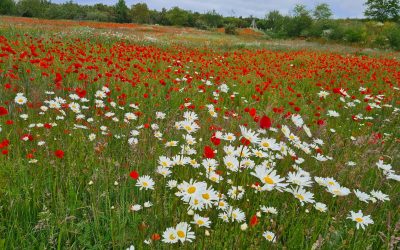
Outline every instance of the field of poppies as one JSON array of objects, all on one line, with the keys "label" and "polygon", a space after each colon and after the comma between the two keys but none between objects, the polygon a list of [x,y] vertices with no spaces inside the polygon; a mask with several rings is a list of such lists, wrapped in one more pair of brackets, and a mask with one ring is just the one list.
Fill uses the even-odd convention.
[{"label": "field of poppies", "polygon": [[400,64],[397,54],[386,53],[371,55],[314,50],[282,50],[223,45],[220,41],[232,39],[228,35],[218,34],[218,39],[202,40],[203,32],[176,28],[171,32],[166,28],[151,26],[136,27],[53,21],[42,24],[30,19],[2,20],[0,28],[0,249],[298,249],[397,249],[400,243]]}]

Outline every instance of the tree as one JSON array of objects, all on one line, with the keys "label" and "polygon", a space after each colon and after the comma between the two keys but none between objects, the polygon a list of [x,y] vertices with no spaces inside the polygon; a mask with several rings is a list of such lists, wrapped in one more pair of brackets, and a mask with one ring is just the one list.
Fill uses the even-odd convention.
[{"label": "tree", "polygon": [[132,21],[136,23],[150,23],[150,11],[146,3],[138,3],[136,4],[131,6],[131,10],[130,13]]},{"label": "tree", "polygon": [[24,17],[41,17],[44,15],[49,4],[46,0],[22,0],[17,2],[17,10],[18,14]]},{"label": "tree", "polygon": [[365,4],[367,8],[366,9],[364,13],[367,17],[383,22],[389,20],[398,20],[400,15],[400,0],[368,0]]},{"label": "tree", "polygon": [[275,10],[271,11],[267,14],[265,19],[266,21],[265,28],[273,31],[276,32],[281,30],[284,23],[284,17],[278,10]]},{"label": "tree", "polygon": [[293,16],[297,17],[302,16],[306,16],[310,17],[310,12],[305,5],[301,4],[296,4],[293,10],[292,9]]},{"label": "tree", "polygon": [[117,4],[115,6],[115,14],[116,22],[121,23],[125,23],[130,22],[129,17],[128,10],[129,12],[128,6],[127,8],[126,4],[124,0],[119,0]]},{"label": "tree", "polygon": [[214,10],[210,11],[206,12],[208,13],[203,14],[201,19],[205,22],[208,27],[214,27],[212,28],[221,27],[223,26],[223,17]]},{"label": "tree", "polygon": [[166,13],[166,16],[169,21],[172,25],[179,26],[186,26],[188,22],[188,12],[179,8],[180,7],[175,7],[171,9]]},{"label": "tree", "polygon": [[333,14],[331,9],[329,5],[325,3],[321,3],[323,4],[318,4],[315,8],[313,12],[313,15],[316,20],[327,20],[331,18]]},{"label": "tree", "polygon": [[3,15],[10,15],[14,14],[15,10],[15,2],[12,0],[1,0],[0,3],[0,14]]},{"label": "tree", "polygon": [[292,12],[293,13],[293,17],[289,18],[285,23],[285,27],[284,28],[287,34],[288,35],[292,37],[302,36],[306,36],[308,32],[308,30],[311,26],[313,22],[310,12],[306,7],[305,5],[297,4],[294,8]]}]

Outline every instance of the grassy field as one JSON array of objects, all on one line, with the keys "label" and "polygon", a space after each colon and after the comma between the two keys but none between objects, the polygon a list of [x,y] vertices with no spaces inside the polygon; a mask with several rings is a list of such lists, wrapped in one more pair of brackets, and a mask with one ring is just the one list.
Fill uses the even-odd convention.
[{"label": "grassy field", "polygon": [[397,249],[400,243],[400,70],[399,53],[331,45],[320,45],[303,41],[268,41],[256,31],[243,30],[237,37],[216,32],[180,28],[65,21],[52,21],[20,18],[0,17],[0,237],[0,249],[125,249],[131,246],[140,249]]}]

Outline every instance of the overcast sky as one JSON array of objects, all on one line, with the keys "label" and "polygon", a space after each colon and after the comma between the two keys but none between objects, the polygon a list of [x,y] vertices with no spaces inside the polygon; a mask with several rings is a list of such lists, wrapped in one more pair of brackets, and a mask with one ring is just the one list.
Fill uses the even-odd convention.
[{"label": "overcast sky", "polygon": [[[313,8],[317,3],[328,3],[331,7],[336,18],[357,17],[363,17],[364,6],[365,0],[301,0],[303,1],[295,0],[146,0],[142,1],[132,0],[125,0],[128,6],[128,7],[139,2],[146,2],[150,9],[155,9],[159,10],[164,7],[168,9],[172,7],[177,6],[183,9],[195,11],[202,13],[211,10],[215,10],[219,13],[225,16],[241,16],[246,17],[252,15],[258,17],[264,17],[266,13],[272,10],[278,10],[284,14],[288,14],[295,4],[299,3],[307,5],[309,8]],[[116,0],[72,0],[76,3],[92,5],[98,3],[113,5],[118,1]],[[62,3],[66,0],[51,0],[55,3]]]}]

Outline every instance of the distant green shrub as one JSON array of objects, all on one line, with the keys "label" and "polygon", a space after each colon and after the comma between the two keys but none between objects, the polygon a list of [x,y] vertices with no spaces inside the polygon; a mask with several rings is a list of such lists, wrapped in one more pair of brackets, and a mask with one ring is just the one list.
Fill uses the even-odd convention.
[{"label": "distant green shrub", "polygon": [[340,25],[336,25],[336,26],[329,30],[325,32],[325,36],[329,39],[338,41],[339,40],[343,40],[344,36],[345,36],[345,32],[344,28]]},{"label": "distant green shrub", "polygon": [[373,41],[373,43],[372,43],[374,47],[382,48],[386,48],[389,47],[388,40],[388,39],[386,35],[378,35]]},{"label": "distant green shrub", "polygon": [[234,35],[236,35],[237,34],[236,27],[234,24],[229,24],[225,25],[225,34]]},{"label": "distant green shrub", "polygon": [[359,43],[364,41],[366,36],[364,29],[363,29],[359,27],[352,27],[350,28],[345,29],[344,40],[351,43]]},{"label": "distant green shrub", "polygon": [[398,26],[394,26],[396,27],[391,28],[386,31],[386,36],[388,40],[390,47],[396,50],[400,50],[400,27]]}]

